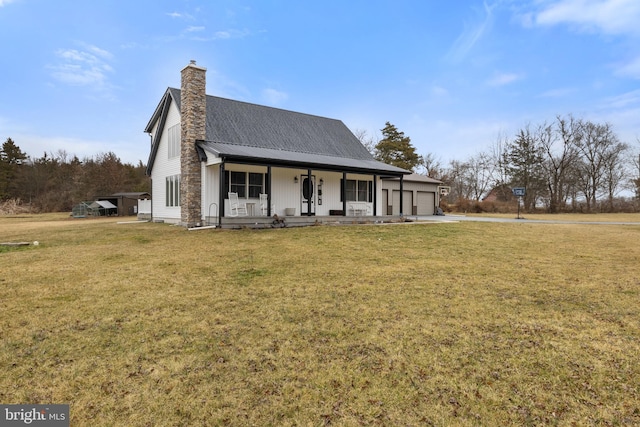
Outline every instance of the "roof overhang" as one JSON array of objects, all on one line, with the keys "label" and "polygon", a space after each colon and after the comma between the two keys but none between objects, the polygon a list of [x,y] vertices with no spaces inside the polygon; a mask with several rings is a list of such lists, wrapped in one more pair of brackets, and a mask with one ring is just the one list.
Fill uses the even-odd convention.
[{"label": "roof overhang", "polygon": [[[427,184],[443,184],[443,182],[439,180],[423,175],[413,173],[409,175],[404,177],[404,182],[411,182]],[[388,179],[392,181],[397,179],[397,177],[393,177]]]},{"label": "roof overhang", "polygon": [[269,166],[320,170],[357,173],[372,174],[387,177],[399,177],[411,173],[410,171],[386,164],[373,159],[358,159],[328,156],[320,154],[304,153],[272,149],[206,141],[198,141],[197,145],[203,150],[219,157],[226,162]]}]

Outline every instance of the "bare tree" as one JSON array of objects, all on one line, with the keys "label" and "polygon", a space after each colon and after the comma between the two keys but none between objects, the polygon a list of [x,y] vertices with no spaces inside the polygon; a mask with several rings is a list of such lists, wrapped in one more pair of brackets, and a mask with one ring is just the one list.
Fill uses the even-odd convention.
[{"label": "bare tree", "polygon": [[636,141],[637,145],[636,149],[631,155],[631,169],[632,171],[630,179],[630,187],[635,193],[636,200],[640,201],[640,138],[637,138]]},{"label": "bare tree", "polygon": [[[626,144],[621,143],[613,131],[611,125],[607,123],[603,124],[597,124],[589,121],[584,123],[583,130],[583,136],[578,144],[578,148],[581,154],[582,160],[582,171],[581,176],[583,191],[586,200],[587,208],[590,211],[596,207],[597,200],[599,192],[607,194],[611,194],[608,188],[607,179],[607,165],[618,160],[621,153],[626,150]],[[615,188],[619,185],[619,181],[615,184]]]},{"label": "bare tree", "polygon": [[466,162],[462,162],[457,160],[452,160],[450,163],[442,180],[448,184],[451,188],[451,191],[448,197],[449,201],[454,201],[462,199],[469,200],[472,196],[473,190],[469,184],[468,175],[469,166]]},{"label": "bare tree", "polygon": [[[429,153],[426,155],[421,157],[422,161],[418,168],[419,172],[429,177],[436,179],[441,180],[445,173],[444,168],[439,158],[437,158],[433,153]],[[420,169],[424,169],[424,171],[420,171]]]},{"label": "bare tree", "polygon": [[509,185],[511,178],[508,170],[507,155],[507,148],[509,145],[509,138],[501,133],[500,133],[491,147],[489,153],[488,152],[489,160],[493,166],[493,183],[494,187],[498,193],[497,195],[499,199],[505,201],[510,199],[511,195],[511,191]]},{"label": "bare tree", "polygon": [[629,146],[624,143],[618,143],[613,145],[607,153],[604,160],[604,170],[603,185],[607,198],[608,209],[610,213],[614,211],[614,199],[618,194],[621,189],[623,181],[628,172],[626,162],[627,164],[625,153],[629,150]]},{"label": "bare tree", "polygon": [[490,190],[495,183],[494,176],[494,170],[495,168],[490,155],[484,152],[481,152],[468,159],[466,163],[467,167],[464,176],[472,195],[475,200],[480,201]]},{"label": "bare tree", "polygon": [[548,211],[554,214],[565,207],[568,196],[570,171],[579,155],[577,145],[581,138],[581,121],[574,119],[571,115],[567,118],[557,116],[555,126],[543,124],[536,129],[535,136],[543,150],[544,158],[543,165],[548,193]]},{"label": "bare tree", "polygon": [[354,135],[360,142],[371,154],[375,156],[375,147],[379,141],[374,140],[374,137],[369,135],[367,131],[362,129],[356,129],[353,133]]}]

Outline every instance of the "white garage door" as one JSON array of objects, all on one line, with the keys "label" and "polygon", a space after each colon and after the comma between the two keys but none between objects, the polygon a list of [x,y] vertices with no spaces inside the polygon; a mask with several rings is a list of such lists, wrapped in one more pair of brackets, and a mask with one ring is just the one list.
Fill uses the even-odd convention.
[{"label": "white garage door", "polygon": [[433,215],[435,211],[435,193],[431,192],[425,192],[417,191],[417,215]]},{"label": "white garage door", "polygon": [[[410,191],[403,191],[403,215],[412,215],[413,197],[413,193]],[[400,192],[397,190],[393,190],[392,196],[393,198],[393,210],[392,215],[399,215],[400,211]]]}]

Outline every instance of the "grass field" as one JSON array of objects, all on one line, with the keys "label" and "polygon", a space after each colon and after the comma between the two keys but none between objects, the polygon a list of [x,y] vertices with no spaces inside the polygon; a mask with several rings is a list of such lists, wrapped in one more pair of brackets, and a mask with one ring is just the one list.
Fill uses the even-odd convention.
[{"label": "grass field", "polygon": [[72,426],[286,426],[361,425],[410,426],[587,425],[620,426],[640,425],[640,226],[513,223],[471,223],[330,226],[269,230],[205,230],[194,232],[163,224],[117,224],[115,220],[74,220],[59,215],[0,217],[0,242],[39,241],[39,246],[0,248],[0,403],[70,403]]}]

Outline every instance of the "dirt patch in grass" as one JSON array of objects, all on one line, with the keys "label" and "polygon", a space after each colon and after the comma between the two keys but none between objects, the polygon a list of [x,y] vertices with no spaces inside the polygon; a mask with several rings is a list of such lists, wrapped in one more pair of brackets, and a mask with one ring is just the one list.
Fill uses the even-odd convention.
[{"label": "dirt patch in grass", "polygon": [[110,221],[82,222],[56,220],[54,228],[1,219],[0,232],[6,239],[39,240],[40,246],[0,254],[0,401],[16,403],[71,403],[71,425],[547,425],[637,425],[640,421],[640,309],[638,305],[640,284],[640,226],[617,226],[467,223],[386,227],[361,226],[263,230],[205,230],[195,233],[162,224],[123,225]]}]

